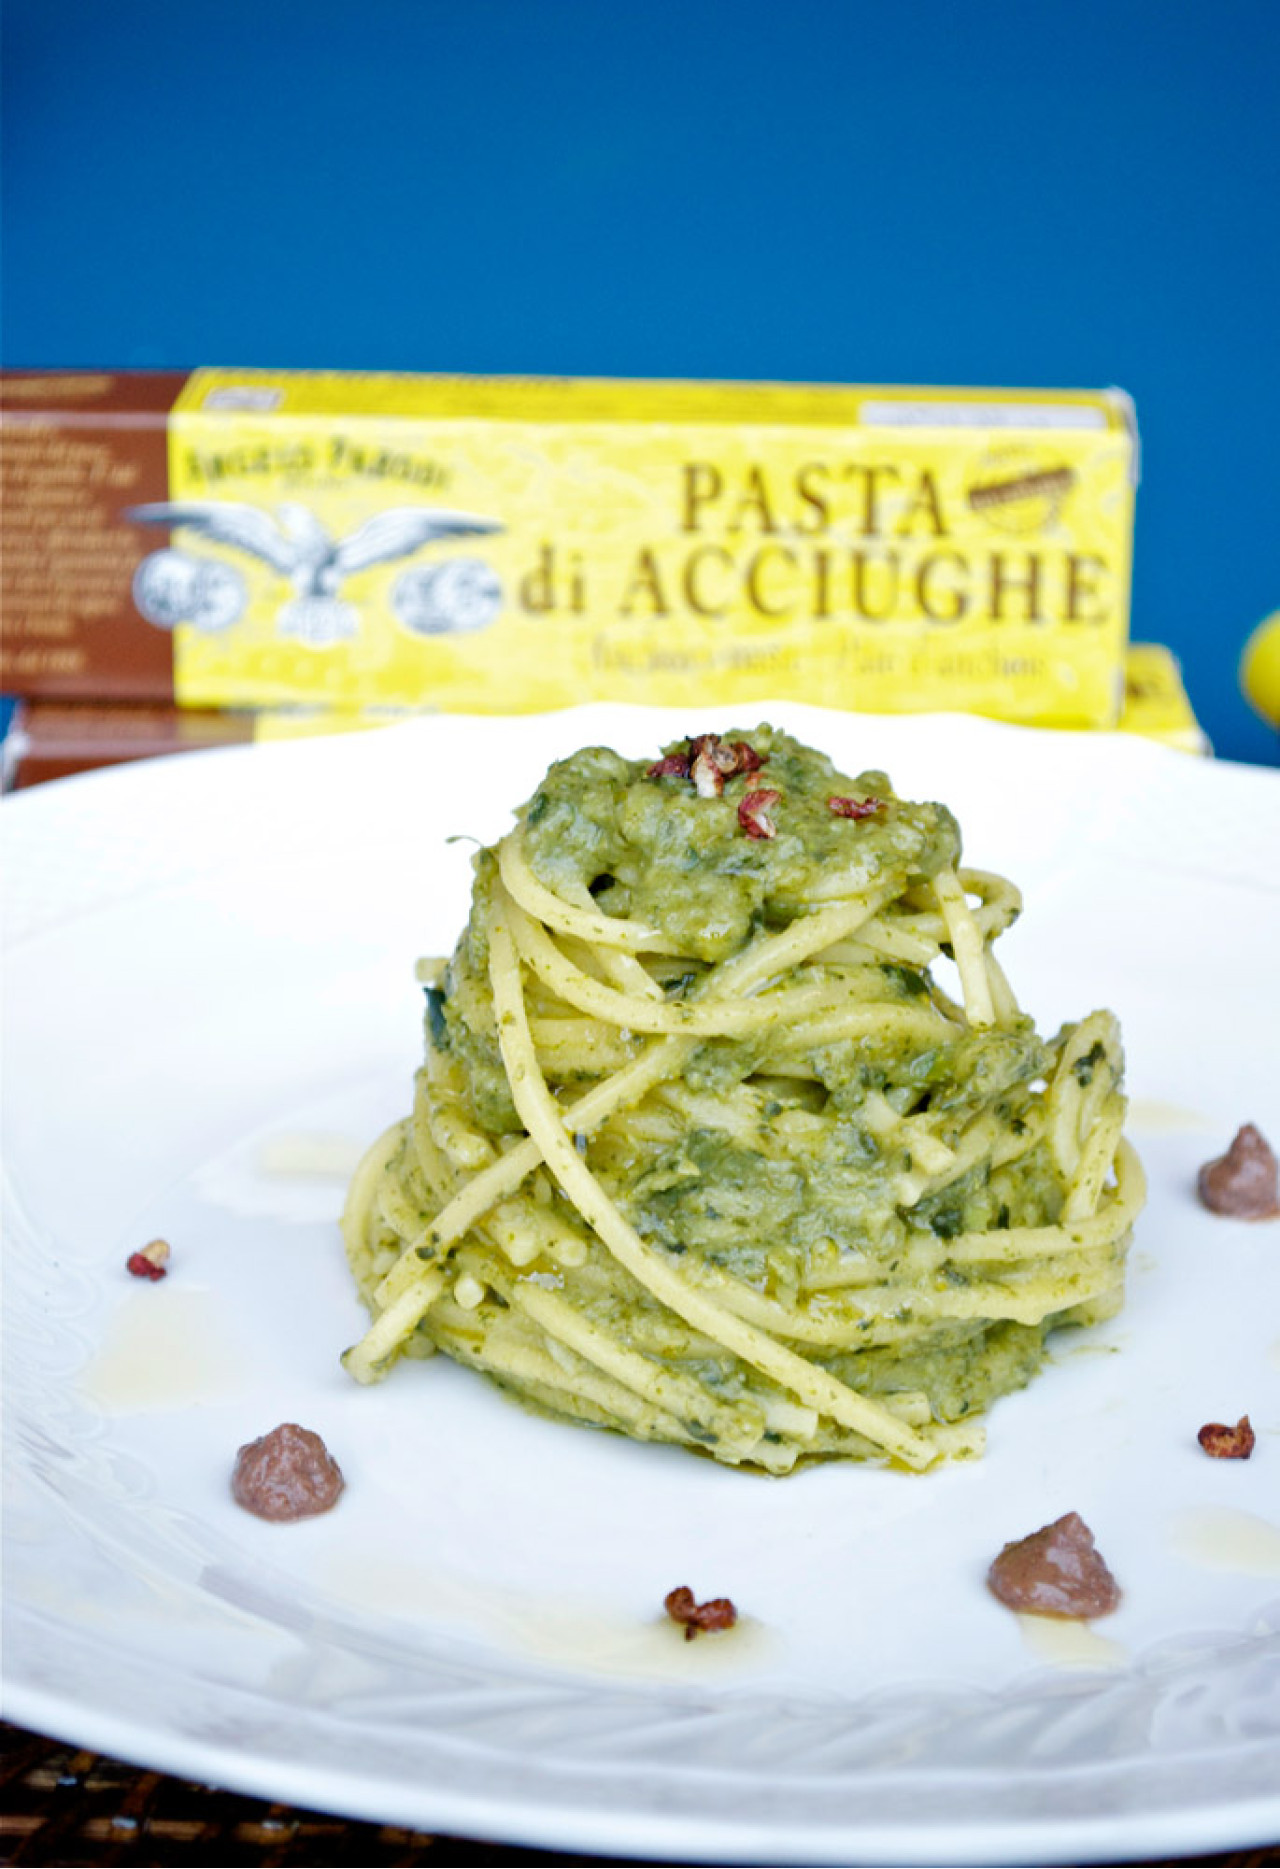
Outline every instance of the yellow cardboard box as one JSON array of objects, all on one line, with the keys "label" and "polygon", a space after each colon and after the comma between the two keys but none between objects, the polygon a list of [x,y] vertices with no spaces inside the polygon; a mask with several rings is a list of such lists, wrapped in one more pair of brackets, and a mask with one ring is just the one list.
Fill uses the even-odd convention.
[{"label": "yellow cardboard box", "polygon": [[[1131,644],[1126,654],[1124,688],[1125,698],[1117,730],[1150,738],[1190,754],[1211,755],[1212,747],[1193,710],[1182,681],[1179,663],[1171,651],[1160,644]],[[423,710],[388,708],[328,708],[306,706],[265,709],[240,717],[251,723],[251,737],[262,742],[308,738],[319,734],[363,731],[422,716]]]},{"label": "yellow cardboard box", "polygon": [[1118,721],[1127,637],[1137,440],[1131,404],[1122,393],[378,376],[204,369],[188,378],[169,415],[169,500],[133,510],[132,521],[172,531],[133,579],[138,609],[174,634],[174,690],[188,706],[268,706],[291,702],[523,713],[599,698],[676,705],[796,698],[873,711],[964,709],[1028,723],[1111,727]]},{"label": "yellow cardboard box", "polygon": [[[247,741],[276,741],[369,730],[424,715],[422,710],[392,707],[332,708],[305,705],[244,711],[192,710],[161,703],[64,703],[36,700],[21,705],[6,727],[0,750],[4,790],[128,760]],[[1126,661],[1126,700],[1119,729],[1153,738],[1185,751],[1207,755],[1211,748],[1191,709],[1174,655],[1159,644],[1131,644]]]},{"label": "yellow cardboard box", "polygon": [[1119,725],[1122,730],[1153,738],[1184,751],[1200,754],[1211,754],[1211,745],[1195,715],[1184,686],[1179,661],[1167,647],[1158,644],[1136,643],[1130,645],[1126,658],[1123,708]]}]

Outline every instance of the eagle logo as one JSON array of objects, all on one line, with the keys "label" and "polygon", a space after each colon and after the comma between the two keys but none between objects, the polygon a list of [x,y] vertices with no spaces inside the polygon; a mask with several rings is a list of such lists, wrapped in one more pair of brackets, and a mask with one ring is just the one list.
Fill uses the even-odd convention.
[{"label": "eagle logo", "polygon": [[182,500],[144,504],[127,509],[124,516],[134,523],[186,529],[260,560],[291,580],[295,595],[279,610],[278,630],[316,648],[357,635],[360,619],[355,607],[341,599],[338,592],[345,577],[373,565],[408,557],[424,546],[446,539],[503,531],[501,524],[472,514],[440,508],[394,507],[377,514],[343,537],[337,539],[309,508],[297,503],[281,503],[272,513],[243,502]]}]

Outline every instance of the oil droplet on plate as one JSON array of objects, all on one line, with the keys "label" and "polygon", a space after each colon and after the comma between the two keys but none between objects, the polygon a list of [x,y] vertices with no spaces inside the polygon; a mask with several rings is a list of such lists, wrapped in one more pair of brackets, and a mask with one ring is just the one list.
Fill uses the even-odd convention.
[{"label": "oil droplet on plate", "polygon": [[1243,1510],[1226,1507],[1189,1509],[1176,1515],[1173,1522],[1173,1547],[1182,1557],[1205,1568],[1262,1576],[1280,1576],[1280,1525]]},{"label": "oil droplet on plate", "polygon": [[106,1326],[102,1349],[81,1374],[78,1387],[108,1415],[126,1415],[184,1407],[232,1392],[245,1375],[219,1312],[219,1302],[211,1292],[174,1287],[162,1281],[129,1294]]},{"label": "oil droplet on plate", "polygon": [[1127,1127],[1151,1134],[1209,1130],[1213,1126],[1204,1115],[1176,1104],[1158,1099],[1134,1098],[1130,1102],[1127,1114]]},{"label": "oil droplet on plate", "polygon": [[745,1615],[733,1629],[685,1640],[683,1629],[662,1612],[642,1619],[593,1601],[523,1593],[415,1565],[398,1564],[366,1552],[357,1557],[347,1554],[333,1558],[325,1568],[323,1581],[336,1593],[363,1606],[375,1601],[382,1612],[468,1630],[508,1652],[522,1653],[570,1671],[628,1679],[709,1680],[732,1675],[768,1660],[774,1639],[764,1625]]},{"label": "oil droplet on plate", "polygon": [[566,1605],[530,1620],[521,1632],[521,1647],[550,1663],[575,1670],[623,1677],[671,1680],[714,1678],[732,1674],[764,1659],[770,1645],[763,1625],[743,1616],[731,1630],[700,1634],[691,1641],[666,1613],[631,1624],[596,1610],[583,1615]]},{"label": "oil droplet on plate", "polygon": [[1025,1644],[1040,1660],[1065,1668],[1117,1670],[1127,1665],[1130,1653],[1123,1644],[1098,1634],[1088,1622],[1020,1613],[1017,1618]]},{"label": "oil droplet on plate", "polygon": [[282,1132],[266,1139],[258,1147],[256,1165],[260,1173],[275,1176],[319,1177],[348,1181],[364,1155],[366,1145],[347,1136],[325,1132],[300,1132]]}]

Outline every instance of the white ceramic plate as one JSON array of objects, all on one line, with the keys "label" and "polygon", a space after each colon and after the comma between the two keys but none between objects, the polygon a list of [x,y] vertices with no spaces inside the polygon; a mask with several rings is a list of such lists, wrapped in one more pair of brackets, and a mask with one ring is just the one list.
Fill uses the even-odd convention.
[{"label": "white ceramic plate", "polygon": [[[1126,738],[1037,734],[963,718],[862,719],[781,705],[759,710],[829,750],[848,771],[884,765],[905,794],[948,799],[962,819],[969,861],[1013,875],[1029,907],[1001,950],[1017,993],[1044,1030],[1107,1003],[1124,1019],[1137,1140],[1152,1181],[1121,1318],[1063,1347],[1039,1382],[993,1411],[987,1459],[922,1477],[831,1465],[775,1482],[528,1417],[444,1359],[402,1367],[373,1391],[349,1383],[337,1355],[362,1329],[335,1230],[345,1163],[407,1100],[421,1040],[415,956],[451,947],[467,907],[470,836],[492,839],[552,757],[595,740],[639,755],[682,732],[731,722],[610,707],[518,721],[437,720],[377,734],[187,757],[75,779],[8,802],[7,1129],[8,1716],[151,1766],[352,1815],[555,1848],[718,1862],[1061,1861],[1220,1850],[1280,1838],[1280,1225],[1216,1220],[1193,1199],[1194,1170],[1249,1119],[1279,1140],[1280,774],[1206,763]],[[1020,1623],[986,1593],[983,1573],[999,1546],[1072,1508],[1085,1516],[1126,1593],[1120,1613],[1075,1638]],[[226,1485],[236,1446],[289,1418],[321,1431],[349,1477],[340,1509],[308,1524],[271,1527],[237,1510]],[[684,1644],[660,1611],[667,1590],[733,1596],[745,1620],[731,1636]],[[1259,1436],[1251,1462],[1208,1461],[1195,1430],[1249,1412]],[[171,1276],[152,1286],[125,1275],[125,1256],[157,1234],[172,1242]]]}]

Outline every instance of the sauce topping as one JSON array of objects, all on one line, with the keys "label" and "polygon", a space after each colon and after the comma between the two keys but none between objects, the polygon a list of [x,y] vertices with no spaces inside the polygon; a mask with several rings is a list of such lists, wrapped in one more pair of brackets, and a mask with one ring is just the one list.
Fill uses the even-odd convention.
[{"label": "sauce topping", "polygon": [[736,1607],[729,1598],[714,1598],[698,1604],[691,1589],[681,1586],[671,1591],[664,1600],[664,1607],[669,1617],[678,1624],[683,1624],[686,1641],[693,1640],[699,1631],[718,1632],[732,1628],[737,1620]]},{"label": "sauce topping", "polygon": [[1197,1437],[1201,1447],[1210,1457],[1225,1459],[1249,1459],[1257,1441],[1249,1418],[1246,1414],[1238,1420],[1234,1427],[1222,1423],[1210,1422],[1201,1427]]},{"label": "sauce topping", "polygon": [[1089,1620],[1114,1612],[1122,1595],[1113,1575],[1095,1547],[1092,1532],[1077,1513],[1071,1512],[1022,1540],[1006,1544],[988,1571],[988,1586],[1000,1602],[1016,1611],[1068,1619]]},{"label": "sauce topping", "polygon": [[167,1262],[170,1256],[170,1245],[160,1237],[151,1241],[146,1247],[129,1255],[126,1261],[126,1269],[133,1276],[156,1282],[167,1275]]},{"label": "sauce topping", "polygon": [[281,1424],[268,1434],[239,1448],[231,1483],[232,1495],[245,1510],[270,1521],[287,1522],[325,1513],[335,1505],[344,1488],[343,1474],[318,1435],[295,1424]]}]

